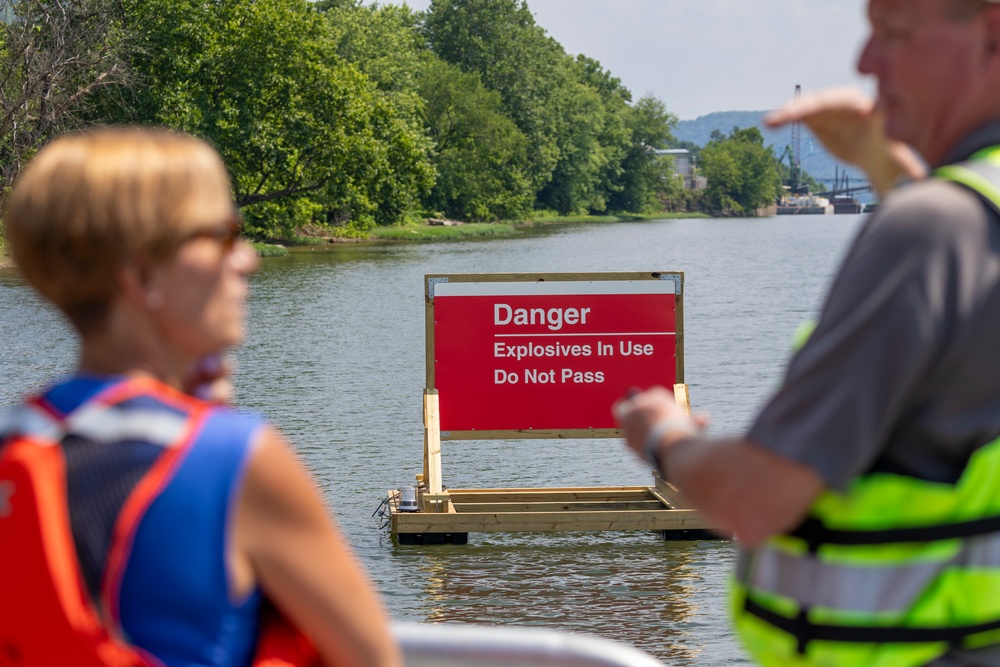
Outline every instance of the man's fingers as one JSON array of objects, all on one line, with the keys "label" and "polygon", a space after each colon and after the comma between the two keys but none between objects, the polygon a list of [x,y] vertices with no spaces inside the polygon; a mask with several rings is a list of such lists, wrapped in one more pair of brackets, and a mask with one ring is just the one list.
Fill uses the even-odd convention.
[{"label": "man's fingers", "polygon": [[821,113],[845,113],[861,117],[870,114],[874,107],[874,101],[857,88],[847,87],[838,87],[804,94],[800,97],[765,115],[763,122],[766,127],[773,129],[791,122],[807,120]]},{"label": "man's fingers", "polygon": [[628,397],[615,401],[612,407],[612,413],[616,421],[620,424],[631,409],[631,401]]}]

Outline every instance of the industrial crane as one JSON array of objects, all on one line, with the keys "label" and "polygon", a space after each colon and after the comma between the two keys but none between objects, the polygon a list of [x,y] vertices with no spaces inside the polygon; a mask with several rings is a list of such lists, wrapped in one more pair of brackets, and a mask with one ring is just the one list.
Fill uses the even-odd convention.
[{"label": "industrial crane", "polygon": [[[790,192],[795,195],[808,193],[807,186],[801,183],[801,121],[795,120],[791,125],[791,144],[786,146],[779,159],[779,163],[787,157],[790,171]],[[796,85],[795,89],[794,98],[797,99],[801,96],[801,85]]]}]

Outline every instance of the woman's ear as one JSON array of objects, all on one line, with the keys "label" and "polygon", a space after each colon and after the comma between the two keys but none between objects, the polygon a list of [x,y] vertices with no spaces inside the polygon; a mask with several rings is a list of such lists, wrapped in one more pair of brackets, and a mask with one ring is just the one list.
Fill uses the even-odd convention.
[{"label": "woman's ear", "polygon": [[127,302],[141,309],[150,310],[156,310],[162,307],[164,300],[162,291],[158,287],[153,271],[131,262],[122,267],[119,272],[119,280],[121,292]]}]

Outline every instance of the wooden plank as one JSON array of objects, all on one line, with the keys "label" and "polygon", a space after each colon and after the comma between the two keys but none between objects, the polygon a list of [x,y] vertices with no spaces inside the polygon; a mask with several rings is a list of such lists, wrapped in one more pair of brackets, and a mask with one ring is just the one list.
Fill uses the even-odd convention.
[{"label": "wooden plank", "polygon": [[689,509],[693,507],[680,490],[672,484],[661,477],[657,470],[654,474],[655,487],[650,491],[655,495],[663,500],[672,508],[677,509]]},{"label": "wooden plank", "polygon": [[589,491],[579,490],[557,491],[535,490],[503,490],[496,492],[465,492],[449,490],[453,502],[461,504],[472,503],[486,503],[509,502],[527,503],[536,502],[621,502],[655,500],[648,487],[643,487],[634,491],[609,491],[599,490]]},{"label": "wooden plank", "polygon": [[546,494],[542,493],[536,494],[527,493],[513,494],[489,494],[451,495],[452,502],[460,504],[479,503],[536,503],[540,502],[559,503],[602,502],[639,502],[655,500],[656,496],[649,490],[645,490],[641,493],[629,494],[580,494],[568,493]]},{"label": "wooden plank", "polygon": [[429,279],[433,277],[424,275],[424,280],[425,302],[425,386],[428,390],[436,388],[435,366],[434,321],[434,302],[430,290],[430,284]]},{"label": "wooden plank", "polygon": [[608,511],[662,510],[670,507],[659,499],[654,498],[649,500],[633,501],[589,502],[544,502],[452,503],[457,513],[535,512],[553,512]]},{"label": "wooden plank", "polygon": [[424,472],[428,494],[442,494],[441,448],[439,398],[437,390],[427,389],[424,394],[425,455],[425,468]]},{"label": "wooden plank", "polygon": [[392,514],[392,525],[394,532],[401,533],[498,532],[552,532],[630,530],[686,530],[711,528],[695,510],[661,510],[650,511],[538,512],[433,514],[417,513],[408,514],[398,513]]},{"label": "wooden plank", "polygon": [[577,486],[573,487],[509,487],[461,488],[453,488],[448,491],[452,493],[519,493],[523,492],[532,493],[563,492],[586,493],[635,493],[649,490],[649,486],[616,486],[582,487]]},{"label": "wooden plank", "polygon": [[454,513],[455,509],[451,501],[450,495],[446,492],[438,494],[425,493],[421,495],[422,509],[424,512],[437,513]]},{"label": "wooden plank", "polygon": [[675,323],[675,332],[676,368],[675,383],[685,383],[684,368],[684,272],[675,272],[675,275],[680,275],[680,288],[679,292],[676,296]]},{"label": "wooden plank", "polygon": [[688,388],[686,384],[680,383],[674,385],[674,397],[677,404],[684,409],[686,413],[691,414]]},{"label": "wooden plank", "polygon": [[670,509],[690,509],[679,492],[675,493],[657,488],[652,490],[653,495],[657,497],[660,502]]},{"label": "wooden plank", "polygon": [[528,282],[551,281],[621,281],[662,280],[662,276],[680,275],[683,283],[683,271],[665,271],[661,272],[600,272],[578,273],[534,273],[530,272],[514,273],[425,274],[425,290],[429,279],[440,278],[447,278],[449,282],[461,283],[466,282]]}]

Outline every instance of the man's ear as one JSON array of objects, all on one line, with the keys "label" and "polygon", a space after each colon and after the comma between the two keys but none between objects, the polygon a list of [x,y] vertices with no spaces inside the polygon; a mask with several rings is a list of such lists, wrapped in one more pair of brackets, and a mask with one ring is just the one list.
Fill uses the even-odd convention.
[{"label": "man's ear", "polygon": [[981,19],[983,23],[985,33],[984,54],[990,61],[988,65],[991,68],[1000,68],[1000,4],[992,4],[992,3],[981,9]]}]

